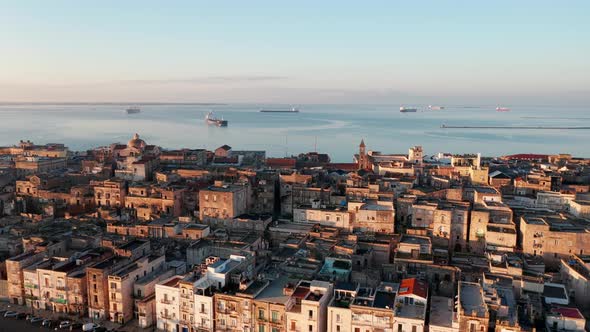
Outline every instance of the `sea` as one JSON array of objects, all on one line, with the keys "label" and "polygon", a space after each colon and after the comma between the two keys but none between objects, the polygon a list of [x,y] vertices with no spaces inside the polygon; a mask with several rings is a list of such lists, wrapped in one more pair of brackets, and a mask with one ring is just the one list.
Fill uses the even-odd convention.
[{"label": "sea", "polygon": [[[64,143],[72,150],[84,150],[117,142],[125,143],[136,133],[149,144],[158,145],[166,149],[189,148],[214,149],[224,144],[230,145],[234,150],[266,150],[267,156],[281,157],[314,151],[329,154],[333,162],[351,162],[353,154],[358,151],[359,142],[364,139],[368,149],[385,153],[407,153],[409,147],[421,145],[428,156],[440,152],[463,153],[480,153],[485,156],[498,156],[517,153],[537,153],[544,154],[567,153],[582,157],[590,157],[590,129],[510,129],[509,126],[546,126],[557,127],[590,126],[590,113],[587,107],[543,106],[510,106],[510,112],[496,112],[496,105],[443,105],[446,109],[432,111],[425,105],[405,105],[419,108],[417,113],[403,113],[399,111],[400,104],[381,105],[297,105],[300,113],[260,113],[261,109],[289,110],[292,105],[244,104],[153,104],[139,105],[141,113],[128,115],[125,109],[131,105],[121,104],[0,104],[0,146],[13,145],[22,140],[30,140],[37,144],[52,143]],[[226,128],[207,125],[204,119],[209,111],[229,122]],[[503,128],[483,129],[443,129],[441,125],[454,126],[494,126]]]}]

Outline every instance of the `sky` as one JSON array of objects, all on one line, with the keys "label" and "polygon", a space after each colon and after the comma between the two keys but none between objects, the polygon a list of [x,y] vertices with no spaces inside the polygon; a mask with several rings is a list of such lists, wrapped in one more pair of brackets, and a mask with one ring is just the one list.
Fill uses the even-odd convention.
[{"label": "sky", "polygon": [[10,1],[0,0],[0,102],[233,102],[301,104],[308,103],[385,103],[590,104],[590,1],[453,1],[449,0],[413,1],[155,1]]}]

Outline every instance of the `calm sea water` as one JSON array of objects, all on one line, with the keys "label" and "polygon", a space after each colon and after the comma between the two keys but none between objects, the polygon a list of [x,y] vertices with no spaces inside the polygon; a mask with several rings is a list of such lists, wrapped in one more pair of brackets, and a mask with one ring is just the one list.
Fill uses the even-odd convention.
[{"label": "calm sea water", "polygon": [[[442,111],[420,111],[416,113],[399,113],[399,105],[300,105],[300,113],[259,113],[260,108],[289,109],[287,105],[246,105],[233,104],[212,106],[194,105],[142,105],[140,114],[126,115],[125,105],[0,105],[0,145],[12,145],[23,139],[29,139],[37,143],[62,142],[75,151],[116,142],[126,142],[136,131],[149,144],[155,144],[167,148],[204,148],[213,149],[226,143],[237,150],[266,150],[268,156],[282,156],[311,151],[317,146],[317,151],[329,153],[333,161],[349,162],[358,148],[359,141],[364,138],[369,149],[393,153],[404,153],[412,145],[423,145],[426,155],[441,152],[468,153],[480,152],[484,155],[499,155],[515,153],[571,153],[577,156],[588,156],[589,130],[441,129],[440,125],[509,126],[590,126],[590,113],[587,108],[534,106],[511,107],[511,112],[495,112],[495,106],[448,106]],[[227,128],[207,126],[203,119],[210,109],[230,122]]]}]

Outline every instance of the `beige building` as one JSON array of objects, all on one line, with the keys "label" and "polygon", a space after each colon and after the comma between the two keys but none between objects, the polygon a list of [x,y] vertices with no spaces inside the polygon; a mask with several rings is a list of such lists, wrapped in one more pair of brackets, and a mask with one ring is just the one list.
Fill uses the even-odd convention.
[{"label": "beige building", "polygon": [[64,158],[38,157],[18,157],[15,161],[15,165],[16,173],[17,177],[22,177],[27,175],[44,173],[48,173],[52,171],[65,169],[67,165],[67,160]]},{"label": "beige building", "polygon": [[94,193],[95,205],[99,207],[103,206],[108,207],[123,207],[125,203],[126,191],[126,183],[122,180],[112,179],[114,180],[96,181],[91,181],[90,183],[91,187],[94,187]]},{"label": "beige building", "polygon": [[310,206],[300,206],[293,210],[293,222],[318,224],[326,226],[335,227],[346,229],[350,229],[350,213],[346,208],[336,207],[324,207],[317,204],[315,207],[313,204]]},{"label": "beige building", "polygon": [[204,189],[199,192],[199,211],[201,220],[212,219],[228,219],[237,217],[247,212],[250,205],[250,184],[237,184],[225,185],[220,181],[216,181],[214,186]]},{"label": "beige building", "polygon": [[147,256],[142,257],[131,263],[109,274],[108,279],[109,313],[108,317],[110,321],[123,324],[133,319],[134,315],[134,301],[133,296],[134,282],[140,277],[161,268],[165,261],[165,256]]},{"label": "beige building", "polygon": [[458,286],[457,305],[457,316],[459,323],[459,331],[481,332],[485,332],[488,330],[489,320],[489,314],[487,304],[485,303],[483,290],[480,284],[460,281]]},{"label": "beige building", "polygon": [[469,235],[469,246],[471,251],[482,254],[487,250],[509,251],[513,251],[516,246],[517,235],[516,232],[516,226],[512,220],[512,210],[506,205],[502,203],[493,201],[484,201],[480,203],[475,203],[471,213],[471,221]]},{"label": "beige building", "polygon": [[586,222],[566,216],[555,214],[530,214],[520,217],[520,234],[522,241],[523,252],[525,253],[543,257],[548,266],[558,267],[561,259],[567,259],[572,255],[577,254],[582,255],[590,253],[590,227]]},{"label": "beige building", "polygon": [[356,230],[386,233],[394,233],[395,212],[394,209],[393,202],[387,201],[376,201],[369,200],[362,202],[348,202],[348,210],[351,216],[351,229]]},{"label": "beige building", "polygon": [[335,287],[334,296],[329,305],[327,317],[327,332],[342,332],[346,331],[355,332],[369,332],[394,331],[395,323],[395,299],[399,288],[399,284],[389,283],[381,283],[376,289],[364,287],[360,287],[356,284],[341,284],[341,287]]},{"label": "beige building", "polygon": [[306,281],[302,280],[296,285],[291,285],[285,286],[285,293],[295,299],[294,304],[287,310],[286,315],[287,331],[298,331],[321,332],[327,330],[327,308],[333,294],[333,287],[331,283],[320,281]]},{"label": "beige building", "polygon": [[152,186],[137,185],[129,187],[128,193],[125,198],[125,207],[133,212],[134,217],[143,220],[151,220],[158,216],[164,215],[177,217],[181,215],[183,194],[186,189],[178,187]]},{"label": "beige building", "polygon": [[574,299],[575,304],[580,308],[585,309],[590,308],[590,301],[587,300],[590,298],[590,255],[574,255],[569,258],[561,260],[560,273],[562,281],[569,291],[569,296]]},{"label": "beige building", "polygon": [[[21,305],[25,305],[25,287],[23,271],[26,267],[36,263],[42,261],[43,257],[43,253],[38,253],[33,251],[29,251],[6,260],[6,264],[8,285],[8,295],[10,303]],[[34,284],[28,283],[29,288],[34,288]],[[32,283],[32,280],[28,281]]]}]

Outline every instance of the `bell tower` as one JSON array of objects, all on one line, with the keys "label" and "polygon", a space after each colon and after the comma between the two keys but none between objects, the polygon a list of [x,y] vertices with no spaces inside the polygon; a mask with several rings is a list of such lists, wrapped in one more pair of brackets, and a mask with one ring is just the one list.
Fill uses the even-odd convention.
[{"label": "bell tower", "polygon": [[358,169],[367,169],[368,164],[366,152],[366,147],[364,141],[364,139],[362,139],[359,146]]}]

